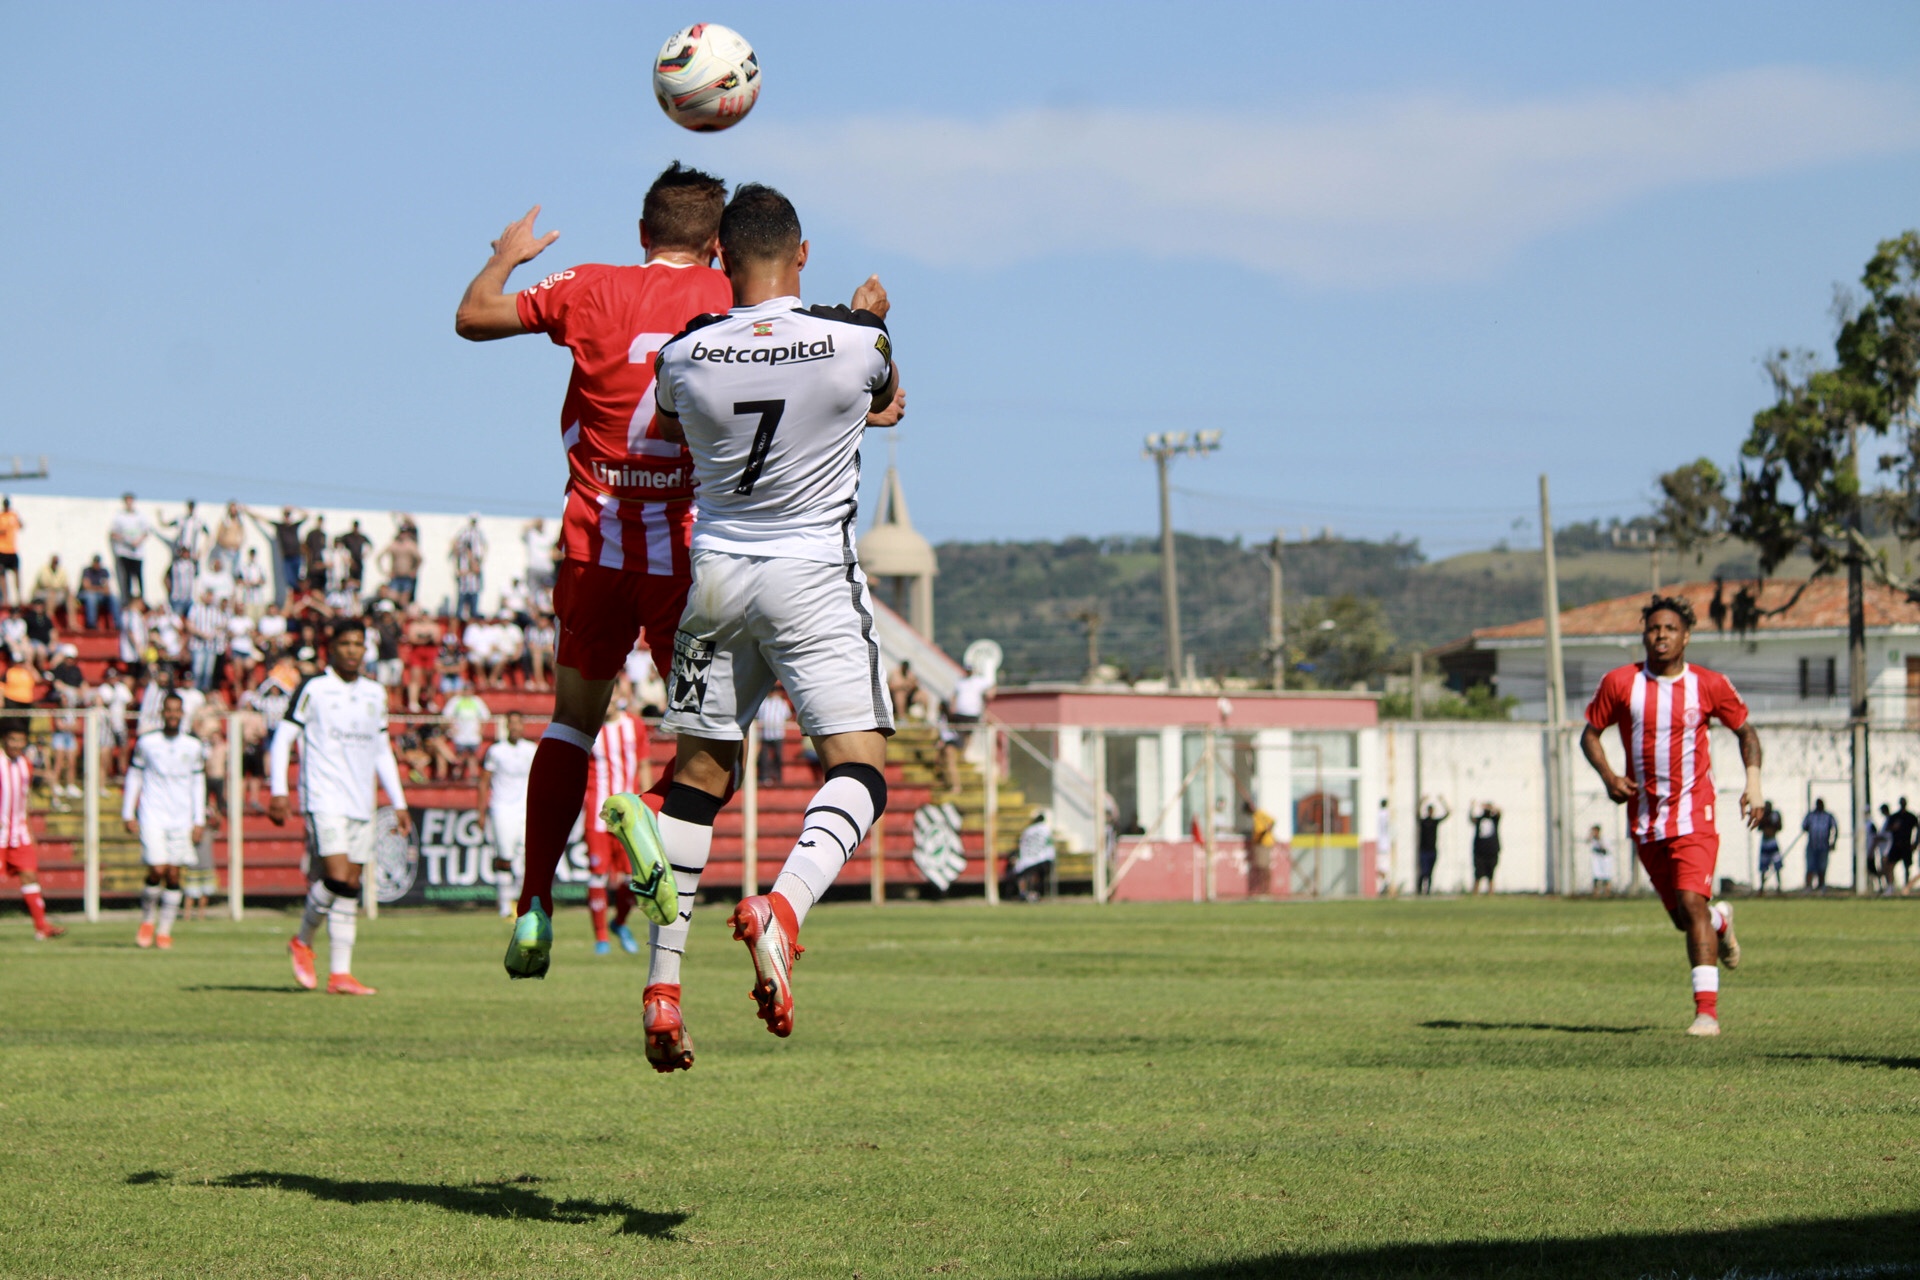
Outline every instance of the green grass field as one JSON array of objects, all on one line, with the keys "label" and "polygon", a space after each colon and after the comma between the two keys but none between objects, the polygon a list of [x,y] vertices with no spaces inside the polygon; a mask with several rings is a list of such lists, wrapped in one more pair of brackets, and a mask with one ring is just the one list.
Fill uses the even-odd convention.
[{"label": "green grass field", "polygon": [[498,966],[504,928],[482,914],[393,913],[362,925],[356,972],[383,994],[358,1002],[295,990],[284,959],[290,914],[182,926],[175,953],[138,953],[122,920],[36,946],[17,915],[0,922],[0,1275],[13,1276],[1089,1277],[1920,1274],[1920,902],[1766,901],[1739,905],[1747,962],[1723,984],[1724,1037],[1690,1041],[1682,947],[1653,903],[1515,900],[1215,906],[823,906],[809,922],[795,1037],[777,1042],[752,1017],[747,960],[712,907],[697,917],[686,1008],[700,1058],[690,1075],[655,1077],[637,1052],[642,963],[588,954],[584,912],[566,912],[552,978],[510,985]]}]

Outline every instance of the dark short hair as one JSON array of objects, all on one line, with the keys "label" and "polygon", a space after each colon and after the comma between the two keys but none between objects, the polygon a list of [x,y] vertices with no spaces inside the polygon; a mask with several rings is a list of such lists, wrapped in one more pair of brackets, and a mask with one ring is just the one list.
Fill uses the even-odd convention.
[{"label": "dark short hair", "polygon": [[723,180],[703,171],[685,166],[676,160],[651,184],[643,203],[642,218],[651,236],[655,248],[669,248],[699,251],[705,249],[717,234],[726,200],[726,188]]},{"label": "dark short hair", "polygon": [[16,734],[24,736],[28,735],[29,729],[27,719],[21,716],[10,715],[0,719],[0,738]]},{"label": "dark short hair", "polygon": [[181,693],[169,691],[162,700],[162,708],[166,704],[170,702],[180,703],[184,711],[184,698]]},{"label": "dark short hair", "polygon": [[364,619],[357,617],[343,617],[333,621],[328,631],[329,640],[335,640],[348,633],[359,634],[364,638],[368,627]]},{"label": "dark short hair", "polygon": [[777,259],[795,253],[802,240],[801,224],[791,202],[778,191],[765,185],[749,183],[738,187],[721,216],[719,230],[721,248],[730,262]]},{"label": "dark short hair", "polygon": [[1675,614],[1689,631],[1695,626],[1696,616],[1690,603],[1684,598],[1654,594],[1641,612],[1643,625],[1649,622],[1655,613],[1665,611]]}]

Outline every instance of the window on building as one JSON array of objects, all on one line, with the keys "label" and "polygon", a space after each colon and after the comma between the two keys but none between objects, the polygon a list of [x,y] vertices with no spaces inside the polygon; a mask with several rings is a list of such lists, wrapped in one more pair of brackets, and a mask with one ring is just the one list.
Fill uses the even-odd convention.
[{"label": "window on building", "polygon": [[1834,699],[1838,694],[1837,658],[1832,656],[1824,658],[1803,657],[1799,659],[1799,697],[1803,700],[1818,698]]}]

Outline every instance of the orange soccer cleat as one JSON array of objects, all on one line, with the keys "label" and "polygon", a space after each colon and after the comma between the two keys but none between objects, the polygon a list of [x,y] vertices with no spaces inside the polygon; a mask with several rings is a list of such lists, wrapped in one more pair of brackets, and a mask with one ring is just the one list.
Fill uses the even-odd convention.
[{"label": "orange soccer cleat", "polygon": [[171,950],[173,946],[173,940],[170,934],[160,934],[155,939],[155,945],[162,950]]},{"label": "orange soccer cleat", "polygon": [[135,941],[137,947],[144,949],[153,947],[155,938],[155,925],[151,922],[143,922],[138,928]]},{"label": "orange soccer cleat", "polygon": [[290,940],[288,945],[294,976],[298,985],[307,990],[313,990],[316,986],[315,959],[312,947],[296,938]]},{"label": "orange soccer cleat", "polygon": [[691,1069],[695,1053],[680,1010],[680,984],[655,983],[646,987],[643,996],[643,1022],[646,1058],[659,1074]]},{"label": "orange soccer cleat", "polygon": [[329,977],[327,988],[328,994],[360,996],[371,996],[377,994],[376,989],[363,985],[349,974],[334,974]]},{"label": "orange soccer cleat", "polygon": [[785,1037],[791,1035],[793,1006],[791,971],[794,960],[805,950],[797,943],[797,931],[783,923],[771,895],[756,895],[742,899],[730,918],[734,937],[748,946],[756,970],[756,982],[751,993],[758,1005],[758,1015],[775,1036]]},{"label": "orange soccer cleat", "polygon": [[36,928],[35,937],[37,941],[47,941],[65,935],[67,931],[64,927],[49,925],[43,928]]}]

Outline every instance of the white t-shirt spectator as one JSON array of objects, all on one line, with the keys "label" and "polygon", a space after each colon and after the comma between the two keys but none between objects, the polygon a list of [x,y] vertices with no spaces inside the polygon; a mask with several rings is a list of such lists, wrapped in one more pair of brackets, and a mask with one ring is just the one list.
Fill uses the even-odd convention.
[{"label": "white t-shirt spectator", "polygon": [[492,715],[483,700],[475,695],[462,693],[450,698],[443,712],[443,718],[449,727],[448,738],[456,747],[477,749],[482,741],[482,728]]},{"label": "white t-shirt spectator", "polygon": [[228,623],[230,642],[230,652],[237,657],[251,659],[257,655],[253,635],[253,624],[250,618],[243,612],[232,614]]},{"label": "white t-shirt spectator", "polygon": [[784,742],[792,712],[784,696],[779,691],[769,693],[762,703],[758,715],[762,739],[771,742]]},{"label": "white t-shirt spectator", "polygon": [[270,643],[284,639],[288,632],[287,619],[282,615],[268,613],[262,616],[257,623],[256,633],[263,642]]},{"label": "white t-shirt spectator", "polygon": [[950,703],[952,712],[955,716],[977,719],[984,714],[987,695],[992,686],[988,678],[970,672],[956,681]]},{"label": "white t-shirt spectator", "polygon": [[132,511],[123,510],[114,516],[109,526],[109,538],[111,551],[117,558],[136,559],[141,558],[141,545],[154,531],[146,517],[136,510]]}]

